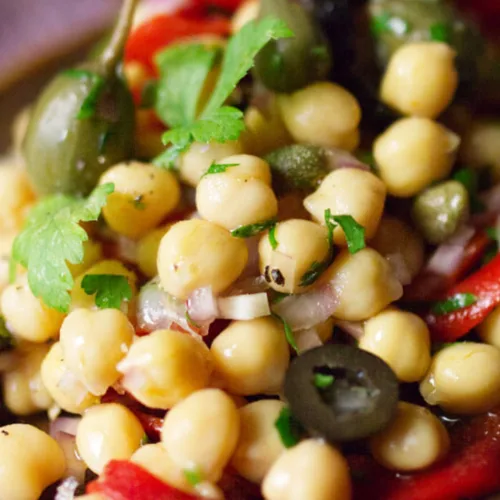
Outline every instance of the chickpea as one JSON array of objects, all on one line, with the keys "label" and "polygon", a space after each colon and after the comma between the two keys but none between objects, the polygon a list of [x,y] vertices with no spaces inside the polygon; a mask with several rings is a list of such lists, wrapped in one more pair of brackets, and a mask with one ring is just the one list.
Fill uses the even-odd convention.
[{"label": "chickpea", "polygon": [[64,455],[56,441],[46,433],[31,425],[25,424],[12,424],[0,428],[0,498],[7,500],[38,500],[44,489],[64,476],[66,467]]},{"label": "chickpea", "polygon": [[453,344],[444,348],[435,354],[428,372],[425,378],[420,385],[420,392],[428,404],[440,406],[447,411],[462,415],[473,415],[487,412],[500,404],[500,349],[491,345],[469,342]]},{"label": "chickpea", "polygon": [[66,364],[81,383],[93,394],[99,396],[104,394],[121,376],[116,367],[119,361],[126,355],[133,340],[135,331],[125,315],[120,311],[113,309],[94,311],[83,309],[77,309],[69,314],[61,326],[60,341]]},{"label": "chickpea", "polygon": [[308,439],[282,453],[272,466],[265,478],[262,485],[263,496],[267,500],[302,500],[306,499],[323,500],[349,500],[351,496],[351,484],[348,465],[340,452],[331,446],[319,440]]},{"label": "chickpea", "polygon": [[334,318],[350,321],[363,321],[380,312],[392,302],[399,299],[403,292],[402,286],[394,274],[388,262],[373,249],[366,248],[352,255],[346,250],[342,251],[322,277],[322,281],[329,281],[338,295],[339,304],[333,314]]},{"label": "chickpea", "polygon": [[394,309],[388,309],[369,319],[364,326],[364,333],[359,342],[359,347],[377,356],[386,362],[392,369],[401,382],[413,382],[420,381],[425,375],[431,361],[430,352],[430,334],[425,322],[418,316],[412,313]]},{"label": "chickpea", "polygon": [[[14,240],[17,235],[17,232],[1,232],[0,235],[0,293],[8,286],[10,282],[9,277],[9,266],[12,247]],[[17,266],[17,271],[18,275],[22,275],[22,270],[21,266]],[[1,313],[1,306],[0,311]]]},{"label": "chickpea", "polygon": [[[365,235],[368,240],[375,235],[383,211],[386,194],[385,186],[376,176],[369,172],[356,169],[339,169],[329,174],[322,182],[319,189],[304,199],[304,206],[317,222],[324,223],[325,209],[330,209],[332,215],[351,215],[357,222],[365,228]],[[343,230],[338,226],[334,232],[334,240],[337,245],[346,246],[347,244]]]},{"label": "chickpea", "polygon": [[282,326],[279,322],[270,317],[266,317],[244,321],[234,321],[222,332],[215,339],[210,348],[213,358],[215,371],[229,391],[234,394],[243,395],[250,395],[263,393],[276,394],[280,391],[289,362],[289,349]]},{"label": "chickpea", "polygon": [[496,307],[488,316],[477,328],[478,333],[483,342],[490,344],[500,349],[500,307]]},{"label": "chickpea", "polygon": [[179,160],[179,169],[180,179],[185,183],[191,186],[196,187],[201,178],[213,162],[217,162],[226,157],[243,153],[243,147],[240,141],[230,141],[232,142],[222,143],[215,142],[206,144],[202,143],[195,143],[190,146],[189,150],[182,155]]},{"label": "chickpea", "polygon": [[214,293],[220,293],[231,285],[244,270],[248,257],[248,251],[245,241],[234,237],[225,229],[211,222],[200,220],[189,220],[175,223],[162,239],[158,253],[158,268],[161,286],[169,293],[181,299],[186,299],[195,289],[206,286],[211,286]]},{"label": "chickpea", "polygon": [[322,262],[327,256],[330,250],[326,228],[308,220],[292,219],[277,224],[275,230],[275,236],[278,243],[277,249],[272,248],[268,233],[261,237],[259,245],[260,269],[266,280],[272,288],[280,292],[289,293],[300,293],[306,291],[309,287],[301,285],[302,279],[305,273],[310,270],[312,264],[316,262]]},{"label": "chickpea", "polygon": [[52,338],[56,338],[65,315],[48,307],[38,298],[33,295],[28,284],[27,275],[23,275],[17,283],[8,286],[3,292],[0,299],[0,307],[5,319],[10,326],[15,337],[35,343],[43,343]]},{"label": "chickpea", "polygon": [[239,409],[241,427],[239,441],[231,461],[232,467],[244,478],[255,483],[260,484],[272,465],[285,449],[275,427],[275,423],[285,403],[275,400],[261,400],[249,404]]},{"label": "chickpea", "polygon": [[127,61],[123,66],[123,70],[124,76],[129,88],[134,89],[141,89],[146,83],[150,77],[149,72],[145,65],[139,62],[135,61]]},{"label": "chickpea", "polygon": [[402,45],[391,57],[382,81],[381,90],[381,100],[388,105],[405,114],[431,118],[435,118],[443,112],[451,102],[458,86],[458,73],[454,62],[456,54],[455,50],[445,43],[425,42],[415,42]]},{"label": "chickpea", "polygon": [[40,411],[49,409],[53,403],[52,397],[42,382],[41,373],[41,365],[49,349],[48,345],[40,345],[36,344],[24,352],[20,353],[17,363],[13,370],[3,373],[3,392],[4,402],[6,406],[12,413],[22,416],[26,416]]},{"label": "chickpea", "polygon": [[164,169],[160,169],[153,165],[136,162],[128,162],[113,166],[102,175],[99,184],[112,182],[115,186],[115,191],[108,196],[107,203],[103,209],[103,216],[109,226],[118,233],[134,239],[138,239],[159,224],[176,206],[180,199],[180,186],[174,174]]},{"label": "chickpea", "polygon": [[241,180],[254,179],[259,180],[271,187],[272,177],[271,170],[268,162],[256,156],[245,154],[241,154],[239,155],[234,155],[220,160],[221,164],[235,165],[225,170],[228,175]]},{"label": "chickpea", "polygon": [[168,330],[158,330],[147,336],[138,339],[131,347],[128,354],[118,366],[118,370],[124,375],[121,385],[139,401],[146,406],[153,408],[169,409],[190,394],[207,386],[211,375],[212,367],[210,352],[203,342],[183,332]]},{"label": "chickpea", "polygon": [[171,227],[171,224],[158,228],[148,233],[139,240],[137,247],[137,263],[142,273],[151,278],[155,277],[158,274],[157,263],[158,250],[163,237]]},{"label": "chickpea", "polygon": [[370,439],[370,446],[371,452],[377,462],[387,468],[402,471],[411,471],[423,469],[431,465],[445,456],[449,450],[450,442],[446,429],[439,419],[424,407],[399,401],[396,415],[388,427],[378,433]]},{"label": "chickpea", "polygon": [[240,430],[240,418],[237,408],[229,396],[219,389],[205,389],[192,394],[172,408],[166,415],[161,434],[161,441],[166,448],[172,460],[183,469],[195,469],[199,471],[202,477],[211,482],[217,482],[220,478],[236,447]]},{"label": "chickpea", "polygon": [[84,256],[83,261],[79,264],[74,264],[68,263],[68,266],[73,277],[76,277],[84,273],[95,264],[102,259],[102,243],[89,239],[83,243],[84,252]]},{"label": "chickpea", "polygon": [[376,234],[370,241],[370,246],[376,250],[382,255],[390,260],[391,256],[400,255],[402,258],[410,275],[410,278],[414,278],[420,271],[424,262],[425,247],[422,239],[419,234],[408,225],[399,219],[389,216],[384,216],[381,220]]},{"label": "chickpea", "polygon": [[98,405],[86,411],[78,425],[76,439],[78,453],[90,469],[97,474],[101,473],[106,465],[111,460],[128,460],[139,447],[144,436],[144,430],[139,420],[127,407],[114,403]]},{"label": "chickpea", "polygon": [[347,143],[352,142],[352,137],[358,127],[361,117],[361,109],[355,97],[341,86],[328,82],[317,82],[293,93],[279,96],[278,103],[284,123],[295,141],[299,142],[328,147],[345,147]]},{"label": "chickpea", "polygon": [[43,384],[59,407],[71,413],[81,414],[92,405],[97,404],[99,400],[93,395],[79,382],[66,365],[64,360],[63,353],[60,343],[56,342],[51,348],[41,365],[41,375]]},{"label": "chickpea", "polygon": [[492,121],[478,121],[473,123],[464,139],[460,154],[464,163],[478,169],[481,168],[492,166],[494,175],[496,181],[500,180],[500,123]]},{"label": "chickpea", "polygon": [[376,139],[374,146],[374,156],[379,169],[380,176],[387,187],[388,193],[394,196],[405,198],[414,196],[434,181],[447,177],[451,171],[460,141],[459,137],[441,125],[426,118],[411,117],[398,120]]},{"label": "chickpea", "polygon": [[260,9],[260,5],[258,0],[247,0],[237,9],[231,20],[231,32],[234,34],[241,30],[241,28],[249,22],[255,20],[257,17]]}]

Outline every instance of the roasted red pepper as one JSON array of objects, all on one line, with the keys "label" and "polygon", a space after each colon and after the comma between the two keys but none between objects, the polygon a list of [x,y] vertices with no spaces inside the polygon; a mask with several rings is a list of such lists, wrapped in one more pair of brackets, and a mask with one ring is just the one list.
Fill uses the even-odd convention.
[{"label": "roasted red pepper", "polygon": [[121,461],[113,460],[108,463],[99,478],[87,485],[87,493],[100,493],[108,500],[196,500],[200,498],[180,491],[157,478],[141,467],[134,463],[129,461]]},{"label": "roasted red pepper", "polygon": [[475,304],[444,315],[428,314],[426,320],[432,334],[433,340],[449,342],[456,340],[466,334],[473,328],[479,325],[500,302],[500,253],[487,264],[461,282],[449,289],[443,299],[448,299],[460,294],[469,293],[474,295],[477,300]]}]

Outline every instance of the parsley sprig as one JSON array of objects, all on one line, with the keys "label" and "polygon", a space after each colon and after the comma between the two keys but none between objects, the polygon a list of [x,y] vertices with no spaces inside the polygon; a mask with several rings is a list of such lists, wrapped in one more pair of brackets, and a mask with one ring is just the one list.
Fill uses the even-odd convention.
[{"label": "parsley sprig", "polygon": [[132,289],[126,276],[109,274],[86,274],[81,283],[81,287],[87,295],[95,295],[95,304],[101,309],[109,308],[120,309],[123,300],[128,301],[132,299]]},{"label": "parsley sprig", "polygon": [[296,445],[304,434],[304,429],[300,423],[293,415],[289,407],[285,406],[282,409],[274,425],[279,434],[282,443],[286,448],[290,448]]}]

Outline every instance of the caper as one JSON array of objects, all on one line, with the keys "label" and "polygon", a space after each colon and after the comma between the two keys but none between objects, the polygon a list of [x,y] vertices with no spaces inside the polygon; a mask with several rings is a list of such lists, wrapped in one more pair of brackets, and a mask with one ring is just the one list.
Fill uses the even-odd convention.
[{"label": "caper", "polygon": [[330,344],[309,350],[294,359],[291,363],[285,378],[284,393],[293,414],[309,432],[323,437],[331,442],[347,441],[365,438],[384,428],[391,420],[395,412],[398,401],[398,382],[394,373],[383,360],[361,349],[347,345],[337,344]]},{"label": "caper", "polygon": [[260,81],[269,89],[278,92],[292,92],[304,87],[308,84],[326,77],[331,67],[331,53],[320,29],[309,12],[304,9],[296,0],[262,0],[259,15],[261,19],[270,16],[282,19],[295,34],[293,38],[271,41],[260,51],[255,60],[255,73]]},{"label": "caper", "polygon": [[416,197],[413,204],[412,215],[416,226],[428,242],[434,244],[438,244],[443,242],[454,234],[458,228],[467,218],[469,214],[469,195],[463,184],[457,181],[450,180],[431,187],[425,190]]},{"label": "caper", "polygon": [[62,193],[77,195],[86,195],[93,189],[102,173],[111,165],[130,158],[133,153],[134,119],[135,113],[132,97],[120,74],[120,70],[124,47],[138,0],[125,0],[118,22],[108,44],[96,60],[87,62],[77,68],[60,72],[46,87],[35,104],[23,144],[23,150],[28,173],[38,194]]}]

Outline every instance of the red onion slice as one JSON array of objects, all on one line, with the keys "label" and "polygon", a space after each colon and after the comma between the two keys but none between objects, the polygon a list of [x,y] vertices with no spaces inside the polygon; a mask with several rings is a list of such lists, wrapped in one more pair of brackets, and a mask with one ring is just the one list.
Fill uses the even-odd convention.
[{"label": "red onion slice", "polygon": [[385,256],[391,267],[396,277],[402,285],[409,285],[412,281],[412,276],[404,257],[401,253],[397,252],[398,253],[390,253]]},{"label": "red onion slice", "polygon": [[81,419],[80,417],[59,417],[50,423],[49,432],[52,437],[54,437],[59,433],[64,433],[75,436],[76,434],[78,425]]},{"label": "red onion slice", "polygon": [[325,151],[327,163],[328,166],[332,171],[343,168],[353,168],[368,171],[370,171],[370,167],[366,164],[360,161],[355,157],[348,152],[344,150],[335,148],[325,148]]},{"label": "red onion slice", "polygon": [[341,321],[335,321],[335,325],[345,332],[352,336],[354,339],[359,340],[364,333],[364,326],[363,322]]},{"label": "red onion slice", "polygon": [[300,354],[310,349],[324,345],[320,337],[316,328],[311,328],[309,329],[295,332],[295,338],[297,345],[299,353]]},{"label": "red onion slice", "polygon": [[211,287],[205,287],[197,289],[191,293],[186,302],[187,310],[191,319],[197,323],[211,323],[218,317],[219,311],[216,298],[213,293]]}]

